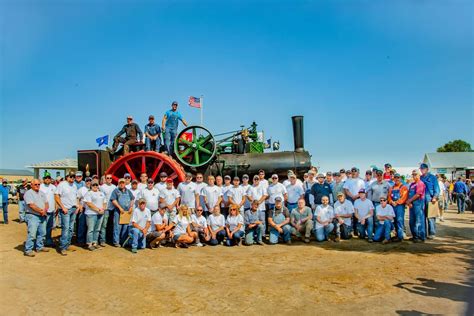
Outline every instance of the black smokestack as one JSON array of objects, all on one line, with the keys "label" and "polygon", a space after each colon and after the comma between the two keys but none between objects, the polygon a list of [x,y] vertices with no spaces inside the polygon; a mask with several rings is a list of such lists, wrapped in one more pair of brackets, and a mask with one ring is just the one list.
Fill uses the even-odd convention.
[{"label": "black smokestack", "polygon": [[294,143],[295,151],[298,152],[303,152],[304,150],[304,143],[303,122],[303,116],[294,116],[292,117],[293,129]]}]

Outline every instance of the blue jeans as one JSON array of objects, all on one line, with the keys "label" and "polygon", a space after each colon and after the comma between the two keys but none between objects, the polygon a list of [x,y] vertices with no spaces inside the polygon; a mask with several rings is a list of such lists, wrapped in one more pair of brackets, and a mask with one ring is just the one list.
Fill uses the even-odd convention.
[{"label": "blue jeans", "polygon": [[217,245],[223,241],[226,234],[225,230],[220,230],[216,235],[216,239],[211,239],[209,243],[214,246]]},{"label": "blue jeans", "polygon": [[226,242],[227,246],[237,245],[241,240],[244,235],[244,232],[240,230],[233,234],[232,238],[228,238],[230,237],[228,235],[227,238]]},{"label": "blue jeans", "polygon": [[69,209],[66,214],[64,214],[62,209],[59,209],[59,213],[61,218],[62,228],[62,230],[60,240],[60,249],[63,250],[67,250],[71,244],[71,241],[73,236],[75,224],[76,216],[76,207],[72,207],[74,208]]},{"label": "blue jeans", "polygon": [[86,240],[87,244],[96,244],[98,243],[99,233],[101,227],[103,216],[102,214],[92,215],[87,215],[83,214],[86,219],[87,225],[87,236]]},{"label": "blue jeans", "polygon": [[113,233],[113,243],[116,244],[122,244],[126,239],[128,235],[129,225],[130,224],[119,224],[120,220],[120,211],[116,208],[114,211],[113,224],[114,222]]},{"label": "blue jeans", "polygon": [[25,243],[25,253],[29,253],[32,252],[35,246],[37,251],[41,250],[44,246],[43,244],[46,232],[46,216],[41,216],[33,214],[27,213],[25,218],[27,219],[27,239]]},{"label": "blue jeans", "polygon": [[255,236],[257,240],[258,241],[262,242],[262,237],[264,233],[265,226],[262,224],[260,224],[252,228],[246,230],[245,237],[245,241],[247,245],[252,245],[255,241]]},{"label": "blue jeans", "polygon": [[405,206],[404,204],[402,205],[396,205],[394,208],[395,215],[394,224],[397,234],[397,238],[401,241],[403,240],[405,225],[404,221],[405,213]]},{"label": "blue jeans", "polygon": [[80,244],[85,244],[86,242],[86,238],[88,230],[87,224],[86,221],[86,216],[84,213],[84,211],[78,213],[77,218],[78,225],[77,230],[77,243]]},{"label": "blue jeans", "polygon": [[374,237],[374,241],[377,241],[390,240],[391,238],[392,223],[388,220],[384,220],[384,223],[382,224],[379,223],[379,224],[376,229],[376,231]]},{"label": "blue jeans", "polygon": [[145,140],[145,150],[148,151],[155,150],[153,151],[159,152],[160,150],[161,144],[161,140],[159,137],[155,140],[151,140],[150,138],[146,137]]},{"label": "blue jeans", "polygon": [[358,220],[357,225],[357,227],[359,235],[360,238],[364,238],[367,236],[369,240],[372,240],[373,230],[373,217],[370,217],[365,220],[365,224],[363,226]]},{"label": "blue jeans", "polygon": [[[270,228],[270,238],[269,242],[272,244],[277,244],[279,240],[280,234],[276,229],[272,228]],[[286,242],[290,240],[291,238],[291,226],[288,224],[287,224],[282,227],[283,233],[282,232],[283,237],[283,241]]]},{"label": "blue jeans", "polygon": [[328,239],[329,235],[334,229],[334,225],[333,223],[329,223],[327,226],[315,228],[314,233],[316,237],[316,240],[320,242]]},{"label": "blue jeans", "polygon": [[464,213],[465,209],[465,195],[462,193],[457,193],[456,195],[456,199],[458,211],[460,213]]},{"label": "blue jeans", "polygon": [[287,207],[289,212],[292,213],[290,212],[298,207],[298,204],[296,203],[287,203]]},{"label": "blue jeans", "polygon": [[350,225],[346,225],[345,223],[339,224],[338,220],[336,218],[333,223],[335,225],[336,229],[336,235],[343,239],[351,239],[352,237],[352,226]]},{"label": "blue jeans", "polygon": [[54,245],[52,237],[52,231],[54,227],[55,212],[51,212],[50,214],[48,211],[46,221],[46,236],[45,245],[49,247]]},{"label": "blue jeans", "polygon": [[99,243],[104,244],[106,243],[106,233],[107,225],[109,218],[109,212],[112,212],[108,210],[105,210],[102,221],[100,226],[99,233]]},{"label": "blue jeans", "polygon": [[26,206],[25,201],[19,201],[19,218],[20,222],[24,222],[26,219]]},{"label": "blue jeans", "polygon": [[5,202],[3,203],[2,203],[3,217],[4,222],[6,225],[9,221],[8,220],[8,204],[9,203]]},{"label": "blue jeans", "polygon": [[130,233],[131,245],[132,249],[136,249],[140,248],[141,249],[145,249],[146,243],[146,236],[144,236],[143,232],[138,229],[134,227],[130,226]]},{"label": "blue jeans", "polygon": [[412,206],[409,211],[409,223],[410,229],[413,239],[424,240],[426,236],[425,229],[425,217],[423,209],[423,201],[417,200],[412,203]]},{"label": "blue jeans", "polygon": [[167,150],[170,155],[173,153],[174,149],[174,141],[177,135],[177,128],[173,129],[174,128],[166,128],[165,131],[164,138],[165,146]]}]

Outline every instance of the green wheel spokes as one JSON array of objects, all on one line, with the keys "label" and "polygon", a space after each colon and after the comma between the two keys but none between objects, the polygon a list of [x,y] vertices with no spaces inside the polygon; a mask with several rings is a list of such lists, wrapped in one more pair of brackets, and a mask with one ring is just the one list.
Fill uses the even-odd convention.
[{"label": "green wheel spokes", "polygon": [[178,160],[186,166],[195,167],[203,166],[207,164],[215,157],[216,151],[216,145],[214,137],[206,128],[199,126],[189,126],[180,132],[177,136],[177,138],[174,143],[175,153]]}]

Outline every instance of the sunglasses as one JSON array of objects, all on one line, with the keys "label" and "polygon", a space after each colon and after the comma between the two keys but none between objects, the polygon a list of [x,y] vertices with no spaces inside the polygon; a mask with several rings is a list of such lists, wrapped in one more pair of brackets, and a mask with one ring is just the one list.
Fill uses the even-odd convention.
[{"label": "sunglasses", "polygon": [[33,186],[40,186],[40,184],[30,184]]},{"label": "sunglasses", "polygon": [[380,199],[381,202],[388,201],[385,199]]},{"label": "sunglasses", "polygon": [[111,180],[113,178],[111,177],[106,177],[107,180]]},{"label": "sunglasses", "polygon": [[96,184],[92,184],[92,186],[99,186],[99,185],[95,183]]}]

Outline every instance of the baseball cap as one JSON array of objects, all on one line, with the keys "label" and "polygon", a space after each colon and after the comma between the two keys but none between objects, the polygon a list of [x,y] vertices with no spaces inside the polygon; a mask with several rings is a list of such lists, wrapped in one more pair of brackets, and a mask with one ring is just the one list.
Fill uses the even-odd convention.
[{"label": "baseball cap", "polygon": [[128,114],[127,119],[133,119],[133,118],[130,114],[129,116]]},{"label": "baseball cap", "polygon": [[147,182],[148,184],[153,183],[154,183],[154,180],[152,179],[148,179]]},{"label": "baseball cap", "polygon": [[75,176],[83,176],[83,172],[81,171],[77,171],[75,174]]},{"label": "baseball cap", "polygon": [[118,183],[125,182],[125,179],[124,178],[120,178],[118,181]]},{"label": "baseball cap", "polygon": [[316,175],[316,173],[312,170],[310,170],[309,169],[308,174]]},{"label": "baseball cap", "polygon": [[124,176],[124,178],[128,178],[126,177],[131,178],[131,175],[129,173],[125,173]]},{"label": "baseball cap", "polygon": [[98,175],[94,175],[93,174],[92,179],[98,179],[99,178]]},{"label": "baseball cap", "polygon": [[173,183],[173,180],[169,178],[166,180],[166,183]]},{"label": "baseball cap", "polygon": [[359,169],[356,167],[352,167],[351,170],[353,172],[359,172]]},{"label": "baseball cap", "polygon": [[224,178],[225,179],[231,180],[231,179],[230,175],[225,175]]},{"label": "baseball cap", "polygon": [[428,165],[426,163],[422,163],[420,166],[420,169],[428,169]]},{"label": "baseball cap", "polygon": [[172,104],[173,105],[178,105],[178,102],[177,101],[173,101]]},{"label": "baseball cap", "polygon": [[317,178],[325,178],[325,176],[324,175],[320,173],[320,174],[317,175]]},{"label": "baseball cap", "polygon": [[365,189],[361,189],[360,188],[359,193],[366,193]]},{"label": "baseball cap", "polygon": [[254,175],[253,179],[255,180],[259,180],[260,179],[258,175]]},{"label": "baseball cap", "polygon": [[296,175],[297,174],[292,173],[287,175],[289,176],[287,177],[292,178],[297,178]]},{"label": "baseball cap", "polygon": [[235,180],[239,180],[240,182],[240,178],[237,176],[236,176],[232,179]]},{"label": "baseball cap", "polygon": [[72,171],[70,171],[67,175],[67,177],[75,177],[76,173]]},{"label": "baseball cap", "polygon": [[287,173],[287,175],[290,175],[295,173],[291,170],[288,170]]},{"label": "baseball cap", "polygon": [[92,179],[91,177],[86,177],[85,180],[85,182],[89,182],[93,180]]},{"label": "baseball cap", "polygon": [[242,179],[249,179],[249,176],[246,174],[245,173],[242,177]]},{"label": "baseball cap", "polygon": [[262,169],[259,169],[258,173],[264,173],[266,172]]},{"label": "baseball cap", "polygon": [[372,171],[370,170],[368,170],[364,173],[367,175],[371,175],[372,173]]},{"label": "baseball cap", "polygon": [[8,181],[5,177],[2,181],[2,183],[7,183]]},{"label": "baseball cap", "polygon": [[346,195],[342,192],[339,192],[337,195],[337,197],[341,196],[345,196]]},{"label": "baseball cap", "polygon": [[326,173],[326,176],[332,176],[333,174],[333,173],[329,171],[329,172]]},{"label": "baseball cap", "polygon": [[138,184],[138,180],[135,179],[130,182],[133,184],[135,183]]},{"label": "baseball cap", "polygon": [[275,200],[275,202],[282,202],[282,198],[280,197],[276,197]]},{"label": "baseball cap", "polygon": [[340,169],[339,173],[340,172],[341,173],[345,173],[346,172],[345,169]]},{"label": "baseball cap", "polygon": [[192,173],[188,172],[185,174],[186,179],[187,178],[192,178],[193,177]]},{"label": "baseball cap", "polygon": [[376,170],[376,174],[379,175],[383,175],[383,171],[381,170]]},{"label": "baseball cap", "polygon": [[394,178],[401,178],[401,175],[399,173],[395,173],[394,176]]},{"label": "baseball cap", "polygon": [[158,175],[161,177],[167,177],[168,176],[166,172],[162,172]]},{"label": "baseball cap", "polygon": [[[99,185],[99,181],[95,180],[92,180],[92,184],[96,184]],[[87,182],[87,179],[86,180]]]},{"label": "baseball cap", "polygon": [[47,178],[51,179],[51,175],[49,173],[45,173],[43,177],[43,179],[49,179]]},{"label": "baseball cap", "polygon": [[387,168],[389,167],[391,167],[393,166],[389,163],[387,163],[383,166]]},{"label": "baseball cap", "polygon": [[154,116],[153,115],[149,115],[149,119],[154,119]]},{"label": "baseball cap", "polygon": [[340,176],[340,172],[337,172],[337,171],[333,173],[333,176]]},{"label": "baseball cap", "polygon": [[274,178],[278,179],[278,175],[276,174],[274,174],[270,177],[273,179]]},{"label": "baseball cap", "polygon": [[145,198],[141,198],[138,200],[138,204],[146,204],[147,202]]}]

